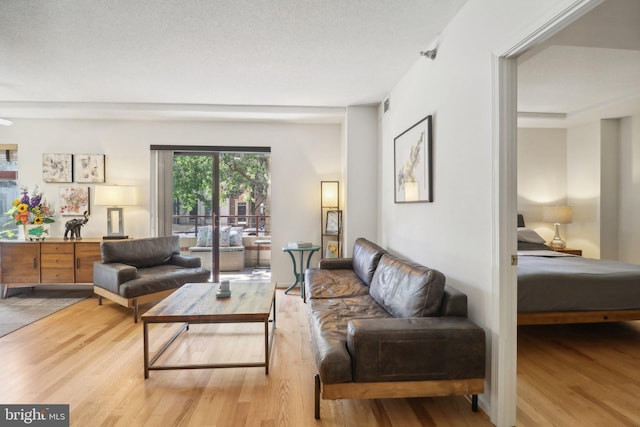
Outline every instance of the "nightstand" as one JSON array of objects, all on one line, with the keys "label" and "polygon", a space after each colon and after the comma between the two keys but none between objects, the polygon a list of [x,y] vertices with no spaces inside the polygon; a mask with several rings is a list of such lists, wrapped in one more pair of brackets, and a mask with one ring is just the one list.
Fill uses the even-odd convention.
[{"label": "nightstand", "polygon": [[564,249],[556,248],[551,248],[555,251],[570,254],[580,256],[582,256],[582,250],[580,249],[562,248]]}]

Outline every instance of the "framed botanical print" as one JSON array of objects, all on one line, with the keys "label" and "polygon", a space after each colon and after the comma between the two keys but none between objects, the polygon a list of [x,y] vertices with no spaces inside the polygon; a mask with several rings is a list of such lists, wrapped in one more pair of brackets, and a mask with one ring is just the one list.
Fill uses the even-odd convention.
[{"label": "framed botanical print", "polygon": [[62,216],[82,216],[85,212],[89,213],[90,207],[90,201],[89,197],[90,191],[89,187],[61,186],[59,196],[59,211]]},{"label": "framed botanical print", "polygon": [[80,183],[105,183],[105,158],[104,154],[76,154],[74,157],[74,181]]},{"label": "framed botanical print", "polygon": [[51,183],[68,183],[72,182],[73,173],[72,154],[49,154],[45,153],[43,156],[42,168],[43,172],[43,181]]},{"label": "framed botanical print", "polygon": [[394,203],[433,202],[432,141],[432,115],[424,118],[403,132],[394,139],[394,168],[395,188]]}]

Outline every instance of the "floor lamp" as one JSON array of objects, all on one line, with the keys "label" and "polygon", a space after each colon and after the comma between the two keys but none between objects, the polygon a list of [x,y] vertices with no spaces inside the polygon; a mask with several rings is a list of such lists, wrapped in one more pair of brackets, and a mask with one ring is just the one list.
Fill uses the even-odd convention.
[{"label": "floor lamp", "polygon": [[129,237],[124,234],[124,225],[123,210],[122,206],[136,205],[136,189],[134,186],[122,185],[103,185],[95,187],[95,204],[99,206],[109,206],[107,209],[107,235],[102,238],[107,239],[126,239]]}]

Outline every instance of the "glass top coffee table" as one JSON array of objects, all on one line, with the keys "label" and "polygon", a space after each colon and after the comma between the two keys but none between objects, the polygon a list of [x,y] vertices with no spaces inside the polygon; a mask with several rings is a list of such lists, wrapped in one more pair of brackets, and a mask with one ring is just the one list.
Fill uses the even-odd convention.
[{"label": "glass top coffee table", "polygon": [[[144,356],[144,374],[147,379],[151,370],[196,369],[244,367],[264,367],[268,376],[270,355],[276,326],[275,283],[231,283],[231,297],[218,299],[215,295],[219,288],[219,283],[187,283],[141,316],[143,324]],[[218,323],[257,323],[264,322],[265,346],[265,361],[245,363],[190,364],[158,365],[154,363],[165,352],[178,336],[189,329],[189,324]],[[160,349],[153,357],[149,360],[149,327],[150,323],[185,323]],[[269,334],[269,323],[273,326]]]}]

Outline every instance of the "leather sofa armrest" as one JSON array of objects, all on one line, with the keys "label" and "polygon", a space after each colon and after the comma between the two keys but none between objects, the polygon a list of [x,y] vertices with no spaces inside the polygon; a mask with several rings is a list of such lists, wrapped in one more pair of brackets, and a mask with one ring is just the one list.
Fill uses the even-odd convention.
[{"label": "leather sofa armrest", "polygon": [[95,262],[93,270],[93,281],[95,285],[108,289],[116,289],[121,284],[137,278],[137,268],[123,263],[103,263]]},{"label": "leather sofa armrest", "polygon": [[181,254],[174,254],[169,261],[169,263],[175,265],[186,268],[194,268],[201,267],[201,258],[196,256]]},{"label": "leather sofa armrest", "polygon": [[347,348],[352,358],[353,378],[356,382],[431,380],[439,380],[485,378],[485,331],[464,317],[425,317],[423,318],[401,318],[355,319],[348,322],[347,339]]},{"label": "leather sofa armrest", "polygon": [[329,258],[325,259],[320,259],[318,267],[320,269],[353,269],[352,258]]},{"label": "leather sofa armrest", "polygon": [[439,316],[452,316],[467,317],[467,295],[464,293],[449,285],[445,285]]}]

